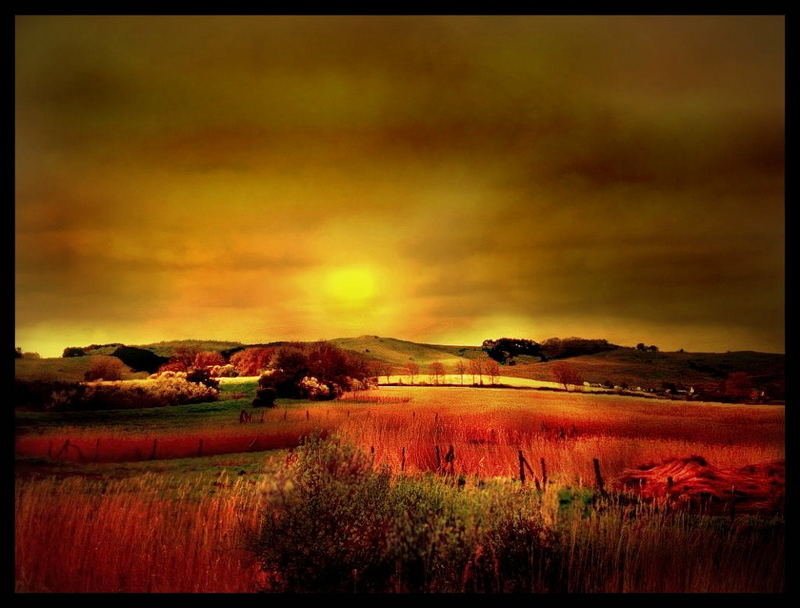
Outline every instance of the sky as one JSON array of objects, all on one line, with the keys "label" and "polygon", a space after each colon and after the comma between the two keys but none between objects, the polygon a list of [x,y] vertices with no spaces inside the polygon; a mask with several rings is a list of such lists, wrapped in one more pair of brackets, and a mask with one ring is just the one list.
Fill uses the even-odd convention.
[{"label": "sky", "polygon": [[110,342],[137,344],[188,338],[243,341],[310,340],[371,334],[425,342],[470,345],[488,338],[578,336],[628,345],[644,342],[665,350],[714,351],[741,350],[784,352],[784,17],[503,17],[153,17],[17,16],[16,20],[15,123],[15,328],[18,347],[56,357],[67,347]]}]

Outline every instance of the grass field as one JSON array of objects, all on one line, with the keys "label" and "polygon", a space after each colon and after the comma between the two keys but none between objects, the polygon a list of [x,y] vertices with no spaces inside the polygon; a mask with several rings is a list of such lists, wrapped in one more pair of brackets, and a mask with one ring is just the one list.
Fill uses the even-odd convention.
[{"label": "grass field", "polygon": [[[17,591],[195,591],[326,590],[344,577],[347,588],[399,591],[525,590],[530,591],[773,591],[782,589],[783,521],[779,514],[733,519],[673,513],[656,505],[636,506],[595,496],[594,458],[609,486],[628,470],[663,460],[701,455],[718,468],[777,461],[784,457],[784,408],[663,401],[601,394],[448,387],[387,387],[348,395],[332,403],[281,399],[271,411],[249,409],[256,386],[252,381],[225,381],[220,402],[139,410],[47,413],[17,412],[16,573]],[[353,470],[352,455],[299,448],[302,438],[321,430],[356,450],[364,461]],[[372,530],[374,546],[336,539],[349,517],[356,529]],[[537,482],[548,476],[541,493],[519,480],[519,449],[531,464]],[[315,555],[316,573],[293,579],[298,551]],[[396,533],[427,553],[395,554],[384,541]],[[307,482],[314,478],[315,514],[329,532],[308,528]],[[410,499],[427,523],[402,522]],[[385,516],[379,529],[355,502]],[[384,574],[376,564],[404,564],[401,574]],[[332,464],[345,459],[347,473],[330,474]],[[238,422],[242,408],[254,414],[249,423]],[[259,550],[252,540],[266,534],[270,541]],[[432,577],[411,575],[420,562]],[[429,535],[438,529],[441,540],[431,546]],[[542,565],[536,572],[526,569],[531,560]],[[366,573],[353,583],[352,569]],[[534,533],[525,546],[514,544]]]}]

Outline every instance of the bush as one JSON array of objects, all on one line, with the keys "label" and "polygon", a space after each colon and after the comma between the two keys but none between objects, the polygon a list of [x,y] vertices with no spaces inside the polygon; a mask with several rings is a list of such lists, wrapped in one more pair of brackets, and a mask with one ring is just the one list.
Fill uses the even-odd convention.
[{"label": "bush", "polygon": [[255,398],[252,403],[252,407],[274,407],[277,394],[274,388],[266,387],[268,388],[263,388],[257,389]]},{"label": "bush", "polygon": [[553,540],[543,525],[537,493],[483,489],[462,490],[460,485],[444,483],[436,477],[392,479],[388,469],[374,470],[368,456],[349,445],[315,436],[306,440],[285,472],[287,478],[252,545],[266,572],[275,573],[273,590],[295,592],[395,592],[532,591],[533,579],[547,573],[551,557]]},{"label": "bush", "polygon": [[102,356],[95,359],[91,364],[89,368],[84,375],[85,381],[107,380],[112,381],[122,379],[122,374],[125,370],[125,366],[118,358]]},{"label": "bush", "polygon": [[185,378],[163,375],[153,380],[143,381],[117,381],[105,384],[53,383],[33,383],[17,382],[17,404],[40,410],[77,411],[86,411],[114,409],[133,409],[206,402],[218,400],[219,391],[201,384],[187,381]]},{"label": "bush", "polygon": [[314,400],[325,400],[333,398],[333,393],[327,385],[320,383],[318,379],[314,377],[307,377],[302,378],[299,384],[299,387],[306,398]]},{"label": "bush", "polygon": [[229,364],[224,365],[215,365],[210,368],[210,372],[211,376],[216,378],[229,377],[237,377],[238,373],[233,365]]},{"label": "bush", "polygon": [[186,381],[202,384],[210,388],[218,389],[219,385],[219,381],[212,378],[209,370],[204,368],[193,368],[186,373]]}]

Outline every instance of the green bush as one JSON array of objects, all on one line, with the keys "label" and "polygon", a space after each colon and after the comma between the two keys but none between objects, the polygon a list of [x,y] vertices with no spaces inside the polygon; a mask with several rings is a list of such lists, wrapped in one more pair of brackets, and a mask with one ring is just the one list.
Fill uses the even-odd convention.
[{"label": "green bush", "polygon": [[552,541],[541,521],[537,493],[463,487],[432,476],[420,479],[393,478],[387,469],[374,470],[370,457],[346,444],[313,436],[298,449],[296,460],[290,466],[289,479],[265,522],[253,548],[275,581],[275,591],[345,592],[350,591],[387,592],[531,591],[532,579],[540,580],[540,564],[547,563]]}]

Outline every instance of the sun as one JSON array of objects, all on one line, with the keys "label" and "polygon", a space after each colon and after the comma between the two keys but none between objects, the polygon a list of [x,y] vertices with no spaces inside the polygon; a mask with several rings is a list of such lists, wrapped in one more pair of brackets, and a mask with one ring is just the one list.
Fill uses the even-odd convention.
[{"label": "sun", "polygon": [[335,302],[345,305],[362,305],[370,302],[377,293],[375,274],[371,269],[364,267],[347,267],[334,270],[327,275],[325,284],[327,293]]}]

